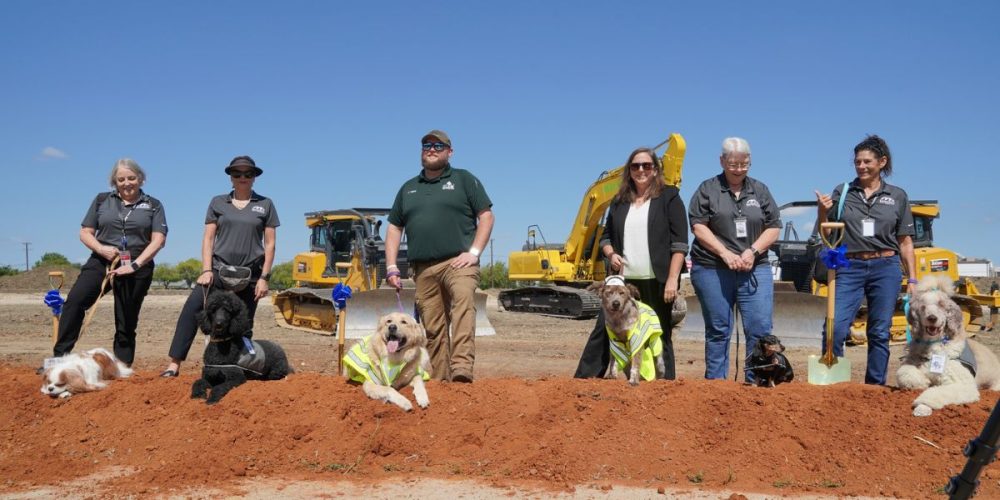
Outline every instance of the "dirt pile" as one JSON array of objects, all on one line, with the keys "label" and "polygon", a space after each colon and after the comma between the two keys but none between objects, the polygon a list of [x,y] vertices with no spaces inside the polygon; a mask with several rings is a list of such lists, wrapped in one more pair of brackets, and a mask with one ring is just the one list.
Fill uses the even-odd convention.
[{"label": "dirt pile", "polygon": [[49,279],[49,271],[60,271],[64,273],[64,284],[61,289],[64,298],[72,287],[80,273],[79,269],[69,266],[43,266],[28,271],[9,276],[0,277],[0,292],[38,292],[40,297],[48,290],[52,288]]},{"label": "dirt pile", "polygon": [[[338,377],[313,373],[299,373],[281,382],[251,382],[233,391],[216,407],[189,398],[193,374],[162,380],[147,371],[100,392],[55,401],[39,394],[39,379],[28,367],[0,365],[0,392],[6,396],[0,408],[0,495],[53,485],[103,471],[107,475],[81,494],[149,495],[229,485],[231,493],[246,492],[237,484],[248,479],[351,480],[368,483],[417,477],[477,481],[496,486],[539,484],[558,492],[582,487],[606,490],[615,485],[668,490],[724,490],[775,494],[864,495],[923,498],[941,495],[943,485],[966,464],[961,447],[980,432],[998,396],[990,392],[977,404],[948,408],[922,420],[908,415],[913,393],[856,384],[817,387],[798,382],[771,389],[745,387],[732,382],[696,380],[660,381],[631,388],[624,381],[499,378],[477,380],[473,385],[428,383],[432,407],[406,414],[394,406],[372,401]],[[1000,497],[1000,465],[985,470],[979,497]]]}]

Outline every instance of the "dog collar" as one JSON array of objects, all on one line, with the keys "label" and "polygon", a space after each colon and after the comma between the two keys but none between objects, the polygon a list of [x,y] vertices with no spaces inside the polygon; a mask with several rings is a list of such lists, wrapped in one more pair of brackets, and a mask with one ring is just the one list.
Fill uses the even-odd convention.
[{"label": "dog collar", "polygon": [[221,338],[210,338],[209,341],[211,343],[219,343],[228,341],[232,339],[234,337],[230,336],[229,337]]},{"label": "dog collar", "polygon": [[946,344],[951,340],[947,337],[943,337],[940,339],[935,340],[931,340],[911,339],[911,343],[932,345],[937,343],[941,343]]},{"label": "dog collar", "polygon": [[604,281],[604,285],[609,286],[625,286],[625,278],[621,275],[613,275],[606,277]]}]

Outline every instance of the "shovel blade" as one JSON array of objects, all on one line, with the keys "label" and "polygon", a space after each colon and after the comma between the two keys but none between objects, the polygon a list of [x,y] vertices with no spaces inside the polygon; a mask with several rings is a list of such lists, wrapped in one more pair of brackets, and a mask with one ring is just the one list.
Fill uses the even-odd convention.
[{"label": "shovel blade", "polygon": [[844,357],[840,357],[836,358],[836,363],[829,367],[823,363],[821,355],[810,355],[808,358],[808,383],[815,385],[829,385],[844,382],[849,382],[851,379],[851,367],[850,360]]}]

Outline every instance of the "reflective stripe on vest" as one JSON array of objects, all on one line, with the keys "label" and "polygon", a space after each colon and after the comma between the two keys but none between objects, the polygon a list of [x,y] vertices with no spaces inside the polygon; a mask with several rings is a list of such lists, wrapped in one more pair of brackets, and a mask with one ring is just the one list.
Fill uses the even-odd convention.
[{"label": "reflective stripe on vest", "polygon": [[636,353],[642,351],[640,373],[643,379],[652,381],[655,377],[655,368],[654,357],[662,354],[662,344],[661,337],[663,333],[659,318],[651,307],[636,300],[639,316],[635,325],[628,331],[626,342],[620,342],[612,331],[606,327],[610,342],[610,351],[620,370],[624,370],[626,365]]},{"label": "reflective stripe on vest", "polygon": [[[353,346],[344,357],[343,360],[348,369],[348,376],[351,380],[362,383],[366,381],[371,381],[379,385],[391,386],[405,365],[405,363],[392,364],[387,361],[381,364],[379,369],[373,366],[367,352],[371,337],[366,337]],[[417,372],[425,381],[430,379],[430,375],[420,365],[421,360],[417,360]]]}]

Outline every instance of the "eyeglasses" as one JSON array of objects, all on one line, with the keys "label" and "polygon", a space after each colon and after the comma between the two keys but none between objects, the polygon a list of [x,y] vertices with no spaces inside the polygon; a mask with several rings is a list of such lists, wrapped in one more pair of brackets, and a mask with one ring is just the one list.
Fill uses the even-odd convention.
[{"label": "eyeglasses", "polygon": [[741,163],[733,162],[726,162],[726,167],[730,169],[738,170],[748,169],[751,164],[748,160],[747,162],[739,162]]},{"label": "eyeglasses", "polygon": [[443,151],[445,149],[450,147],[446,144],[441,142],[437,142],[433,143],[422,143],[422,151],[429,151],[433,150],[437,152]]},{"label": "eyeglasses", "polygon": [[630,168],[632,172],[643,170],[649,170],[651,171],[655,169],[655,166],[653,162],[635,162],[630,164]]},{"label": "eyeglasses", "polygon": [[250,179],[254,178],[257,175],[252,171],[232,171],[230,175],[235,179],[241,178]]}]

